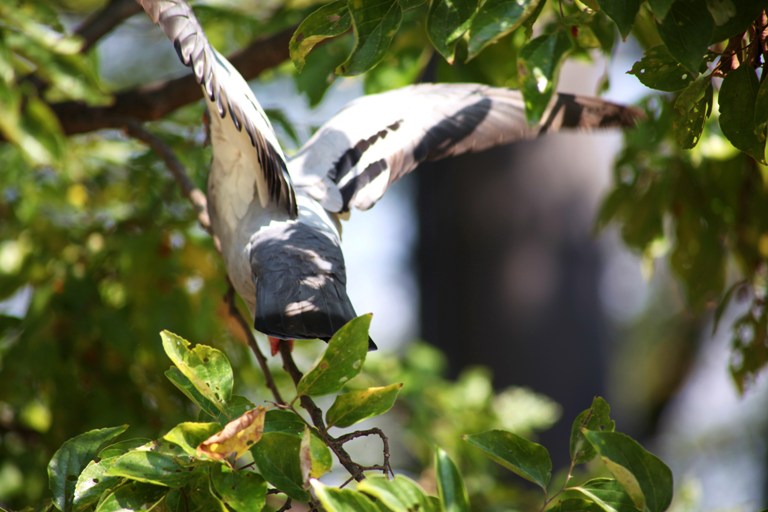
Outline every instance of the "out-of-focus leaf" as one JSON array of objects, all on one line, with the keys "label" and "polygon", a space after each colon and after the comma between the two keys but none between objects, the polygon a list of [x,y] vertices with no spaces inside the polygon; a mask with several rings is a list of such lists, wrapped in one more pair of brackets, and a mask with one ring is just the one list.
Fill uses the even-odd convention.
[{"label": "out-of-focus leaf", "polygon": [[238,459],[256,443],[261,439],[263,433],[266,409],[261,406],[249,411],[225,425],[224,429],[214,434],[197,446],[197,452],[219,461],[230,458]]},{"label": "out-of-focus leaf", "polygon": [[675,0],[648,0],[651,8],[655,16],[659,20],[663,20],[666,16]]},{"label": "out-of-focus leaf", "polygon": [[346,489],[341,489],[325,485],[317,480],[312,480],[311,484],[319,501],[328,512],[381,512],[381,509],[369,498],[366,495],[354,490]]},{"label": "out-of-focus leaf", "polygon": [[698,73],[709,45],[714,25],[712,18],[707,8],[704,0],[676,0],[659,26],[659,34],[672,55],[692,73]]},{"label": "out-of-focus leaf", "polygon": [[589,481],[579,486],[573,487],[572,489],[582,494],[590,499],[602,509],[606,512],[626,511],[630,511],[634,510],[634,504],[632,500],[621,485],[616,480],[605,478],[598,478]]},{"label": "out-of-focus leaf", "polygon": [[121,426],[91,430],[68,440],[57,450],[48,465],[49,487],[53,495],[53,503],[60,510],[66,512],[72,509],[72,503],[78,476],[106,443],[123,433],[128,428],[127,424]]},{"label": "out-of-focus leaf", "polygon": [[634,75],[645,85],[651,88],[664,91],[676,91],[684,88],[691,83],[695,75],[680,64],[669,52],[665,46],[659,45],[646,51],[642,59],[634,64],[629,73]]},{"label": "out-of-focus leaf", "polygon": [[601,9],[616,23],[623,38],[626,39],[631,31],[642,0],[597,0]]},{"label": "out-of-focus leaf", "polygon": [[346,0],[338,0],[322,6],[307,17],[299,26],[294,33],[289,44],[289,49],[292,61],[300,72],[304,66],[307,54],[319,43],[329,38],[337,37],[351,28],[351,19]]},{"label": "out-of-focus leaf", "polygon": [[361,74],[377,64],[384,56],[399,28],[402,18],[402,11],[398,0],[382,0],[374,2],[364,2],[360,0],[349,0],[348,5],[354,31],[355,45],[347,60],[338,67],[336,71],[338,74],[350,76]]},{"label": "out-of-focus leaf", "polygon": [[759,83],[754,71],[750,66],[741,66],[728,74],[723,81],[718,99],[720,114],[719,122],[723,133],[734,146],[740,149],[759,161],[764,161],[765,137],[759,138],[755,131],[755,123],[756,103],[759,87]]},{"label": "out-of-focus leaf", "polygon": [[347,427],[364,420],[384,413],[392,407],[402,386],[402,383],[381,387],[377,387],[354,391],[338,395],[326,414],[326,421],[328,426]]},{"label": "out-of-focus leaf", "polygon": [[470,509],[469,504],[469,500],[463,480],[457,467],[453,461],[444,450],[438,447],[435,452],[435,467],[437,479],[438,494],[445,512],[468,512]]},{"label": "out-of-focus leaf", "polygon": [[351,50],[351,37],[345,36],[330,41],[317,47],[308,55],[301,73],[295,74],[295,81],[298,90],[307,96],[310,106],[318,105],[335,78],[335,70],[345,59]]},{"label": "out-of-focus leaf", "polygon": [[373,497],[383,505],[392,511],[411,510],[417,510],[425,512],[437,512],[441,510],[440,503],[430,496],[414,481],[402,475],[397,475],[392,479],[379,475],[371,475],[357,485],[357,490]]},{"label": "out-of-focus leaf", "polygon": [[179,370],[195,388],[197,392],[213,404],[219,412],[223,410],[232,393],[233,381],[233,374],[231,366],[225,355],[215,348],[204,345],[198,345],[190,349],[190,342],[168,331],[162,331],[161,336],[164,350]]},{"label": "out-of-focus leaf", "polygon": [[583,429],[598,431],[615,431],[615,423],[610,417],[610,407],[606,401],[601,397],[595,397],[590,407],[579,414],[575,419],[572,425],[570,439],[570,456],[575,465],[587,462],[591,460],[595,457],[596,453],[593,447],[585,438],[583,433]]},{"label": "out-of-focus leaf", "polygon": [[293,499],[304,501],[308,501],[309,495],[305,489],[300,464],[300,456],[301,438],[293,435],[279,432],[264,433],[262,439],[250,450],[261,474],[267,481]]},{"label": "out-of-focus leaf", "polygon": [[247,470],[236,471],[222,465],[217,465],[211,471],[211,481],[213,489],[227,506],[237,512],[243,512],[260,511],[264,507],[266,500],[267,483],[262,476]]},{"label": "out-of-focus leaf", "polygon": [[616,432],[601,432],[585,430],[583,435],[592,445],[606,466],[630,497],[632,501],[638,509],[653,512],[665,511],[671,502],[673,485],[672,474],[668,467],[659,459],[641,446],[627,435]]},{"label": "out-of-focus leaf", "polygon": [[213,422],[204,423],[196,422],[185,422],[176,426],[163,436],[163,439],[179,446],[188,455],[193,456],[197,456],[197,449],[198,445],[220,430],[220,424]]},{"label": "out-of-focus leaf", "polygon": [[96,512],[119,512],[152,510],[165,496],[167,489],[156,486],[138,483],[133,483],[128,485],[122,486],[108,496],[97,505]]},{"label": "out-of-focus leaf", "polygon": [[[475,12],[477,5],[476,1],[433,0],[430,5],[427,21],[427,32],[430,39],[435,48],[449,63],[453,63],[458,39],[468,28],[467,22]],[[464,24],[463,30],[458,29]]]},{"label": "out-of-focus leaf", "polygon": [[353,319],[335,333],[319,361],[302,377],[297,386],[297,394],[302,395],[323,395],[339,391],[350,379],[358,374],[361,370],[367,354],[369,341],[368,332],[372,315],[368,314]]},{"label": "out-of-focus leaf", "polygon": [[303,475],[303,480],[307,481],[311,478],[319,478],[332,469],[333,461],[329,447],[316,435],[306,426],[303,434],[300,447],[300,463]]},{"label": "out-of-focus leaf", "polygon": [[482,4],[472,20],[469,28],[468,59],[474,58],[486,47],[507,35],[523,24],[537,9],[541,0],[488,0]]},{"label": "out-of-focus leaf", "polygon": [[710,75],[704,75],[689,85],[678,97],[674,104],[675,114],[673,121],[673,130],[678,143],[685,149],[690,149],[697,145],[704,127],[705,122],[711,110],[713,98],[713,89]]},{"label": "out-of-focus leaf", "polygon": [[524,72],[522,89],[527,117],[530,122],[538,122],[548,105],[557,84],[559,70],[563,60],[572,47],[571,39],[564,31],[559,30],[554,33],[537,37],[524,46],[520,53],[520,62]]},{"label": "out-of-focus leaf", "polygon": [[183,465],[177,458],[169,454],[149,450],[139,449],[127,453],[115,459],[110,466],[107,475],[112,476],[117,476],[140,482],[175,488],[183,486],[191,479],[197,476],[195,472],[189,470],[192,466]]},{"label": "out-of-focus leaf", "polygon": [[766,8],[763,0],[706,0],[707,7],[714,21],[715,25],[710,42],[715,43],[721,41],[735,34],[745,31],[749,25],[757,19],[761,10]]},{"label": "out-of-focus leaf", "polygon": [[512,433],[499,430],[493,430],[481,433],[465,436],[465,440],[479,448],[491,459],[525,479],[540,486],[545,492],[551,476],[552,464],[548,451],[542,446]]}]

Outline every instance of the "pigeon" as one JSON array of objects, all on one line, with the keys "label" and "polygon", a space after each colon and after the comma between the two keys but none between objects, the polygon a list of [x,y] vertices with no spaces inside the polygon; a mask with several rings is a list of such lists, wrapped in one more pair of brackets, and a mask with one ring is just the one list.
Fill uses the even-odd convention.
[{"label": "pigeon", "polygon": [[555,95],[538,123],[527,122],[523,97],[519,91],[470,83],[423,83],[355,99],[322,126],[291,159],[286,158],[268,118],[245,80],[224,56],[212,47],[189,5],[182,0],[137,0],[154,23],[158,24],[172,43],[182,63],[190,68],[201,87],[210,117],[210,139],[213,157],[208,182],[208,206],[213,232],[218,237],[225,266],[234,288],[248,306],[256,329],[269,337],[274,354],[279,340],[328,339],[357,314],[346,291],[346,271],[341,245],[341,222],[353,209],[366,210],[374,206],[393,182],[417,168],[420,163],[485,149],[565,129],[591,129],[633,126],[641,115],[638,109],[588,97],[561,93]]}]

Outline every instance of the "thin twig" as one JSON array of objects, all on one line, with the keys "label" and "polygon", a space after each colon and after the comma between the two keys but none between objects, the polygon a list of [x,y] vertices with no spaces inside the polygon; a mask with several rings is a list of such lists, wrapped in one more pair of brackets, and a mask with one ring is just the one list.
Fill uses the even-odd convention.
[{"label": "thin twig", "polygon": [[381,429],[377,427],[374,427],[369,429],[360,431],[356,431],[337,437],[335,440],[341,444],[344,444],[354,439],[367,436],[374,435],[379,436],[382,442],[383,448],[383,465],[378,465],[365,467],[364,469],[373,469],[382,470],[385,475],[395,476],[390,464],[390,452],[388,438]]},{"label": "thin twig", "polygon": [[144,128],[139,122],[132,119],[125,119],[123,123],[125,131],[134,138],[143,142],[153,150],[163,161],[185,196],[191,203],[196,210],[199,223],[207,232],[213,236],[210,220],[207,209],[207,200],[205,195],[190,179],[185,168],[175,155],[170,147],[161,139]]},{"label": "thin twig", "polygon": [[228,290],[224,297],[225,302],[228,306],[229,315],[237,322],[246,338],[248,342],[249,347],[255,355],[264,376],[266,385],[270,390],[278,406],[286,405],[277,387],[270,370],[265,356],[258,345],[249,324],[245,319],[236,305],[235,290],[228,277]]}]

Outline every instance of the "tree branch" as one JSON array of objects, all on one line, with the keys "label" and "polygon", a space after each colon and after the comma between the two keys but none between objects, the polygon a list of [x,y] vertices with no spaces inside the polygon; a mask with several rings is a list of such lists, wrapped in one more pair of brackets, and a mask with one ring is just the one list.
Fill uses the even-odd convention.
[{"label": "tree branch", "polygon": [[[138,121],[150,121],[162,118],[181,107],[198,100],[202,97],[200,87],[191,74],[163,82],[142,86],[115,94],[112,106],[89,106],[81,102],[70,101],[50,105],[59,119],[63,132],[68,135],[90,132],[102,129],[124,127],[126,118]],[[229,59],[246,80],[253,79],[265,70],[273,68],[289,58],[288,45],[294,29],[290,28],[266,38],[257,40],[246,47],[234,53]]]},{"label": "tree branch", "polygon": [[111,0],[104,8],[88,17],[75,31],[75,34],[79,36],[83,39],[83,47],[81,51],[85,53],[97,42],[104,36],[110,32],[124,20],[140,12],[142,7],[134,0]]}]

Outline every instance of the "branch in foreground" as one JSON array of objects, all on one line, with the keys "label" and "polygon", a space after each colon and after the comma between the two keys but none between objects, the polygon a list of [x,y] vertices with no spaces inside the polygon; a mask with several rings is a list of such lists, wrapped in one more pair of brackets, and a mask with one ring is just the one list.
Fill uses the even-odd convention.
[{"label": "branch in foreground", "polygon": [[[60,122],[63,132],[68,135],[83,133],[110,128],[122,128],[125,124],[125,119],[133,119],[137,121],[149,121],[159,119],[181,107],[199,100],[202,96],[200,87],[191,73],[182,77],[121,92],[115,95],[113,104],[108,106],[89,106],[81,102],[70,101],[50,105]],[[261,73],[282,63],[289,58],[288,44],[293,32],[293,27],[264,39],[257,40],[232,55],[229,59],[246,80],[251,80]]]}]

